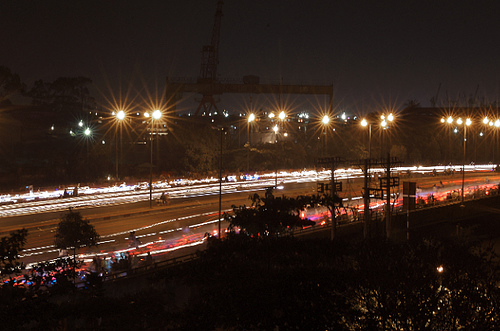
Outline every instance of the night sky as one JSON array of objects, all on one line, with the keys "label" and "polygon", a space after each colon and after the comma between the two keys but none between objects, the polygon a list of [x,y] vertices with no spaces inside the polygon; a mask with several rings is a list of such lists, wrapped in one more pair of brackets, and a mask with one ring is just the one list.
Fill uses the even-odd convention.
[{"label": "night sky", "polygon": [[[440,86],[439,103],[475,94],[486,102],[500,100],[499,70],[500,66],[500,1],[416,1],[224,0],[220,39],[220,58],[218,72],[221,79],[240,80],[245,75],[258,75],[261,83],[277,83],[282,79],[284,83],[334,84],[335,105],[360,112],[385,104],[402,105],[412,98],[427,107]],[[36,79],[51,81],[58,77],[87,76],[95,82],[97,99],[104,99],[132,85],[137,94],[163,88],[166,76],[195,79],[199,73],[202,46],[210,43],[217,0],[161,0],[41,1],[3,0],[0,4],[0,25],[1,41],[0,64],[19,74],[29,87]],[[222,95],[221,105],[227,106],[238,97]]]}]

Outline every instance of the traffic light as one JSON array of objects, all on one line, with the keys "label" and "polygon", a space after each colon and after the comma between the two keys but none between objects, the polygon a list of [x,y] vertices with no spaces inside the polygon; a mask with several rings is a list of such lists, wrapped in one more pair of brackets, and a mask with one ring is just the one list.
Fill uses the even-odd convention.
[{"label": "traffic light", "polygon": [[324,193],[325,187],[324,188],[325,184],[323,183],[317,183],[317,193]]}]

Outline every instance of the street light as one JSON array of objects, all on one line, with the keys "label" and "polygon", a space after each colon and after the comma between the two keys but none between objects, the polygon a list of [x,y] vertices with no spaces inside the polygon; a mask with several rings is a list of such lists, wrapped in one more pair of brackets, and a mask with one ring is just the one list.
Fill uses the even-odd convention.
[{"label": "street light", "polygon": [[279,114],[279,119],[282,121],[285,119],[286,115],[284,111],[281,111]]},{"label": "street light", "polygon": [[[464,129],[463,148],[463,152],[462,173],[462,180],[461,199],[461,203],[463,206],[464,200],[465,172],[466,154],[467,132],[467,127],[471,125],[473,121],[469,118],[467,118],[464,122],[460,116],[456,121],[455,121],[457,125],[462,126],[462,124]],[[449,124],[453,123],[453,119],[450,115],[446,121]],[[442,118],[440,123],[445,123],[444,118]],[[484,124],[484,120],[483,118],[483,122]]]},{"label": "street light", "polygon": [[[380,118],[381,120],[380,125],[383,130],[389,129],[388,128],[390,123],[392,123],[394,119],[394,117],[392,113],[389,113],[387,116],[383,114],[382,114]],[[383,143],[383,139],[384,137],[382,131],[381,132],[381,145],[382,143],[381,150],[385,144]],[[388,145],[388,152],[390,151],[390,147]]]},{"label": "street light", "polygon": [[368,151],[368,159],[371,159],[371,146],[372,130],[371,123],[367,123],[369,122],[365,119],[364,118],[361,122],[361,126],[365,127],[368,126],[369,130],[369,134]]},{"label": "street light", "polygon": [[[278,115],[278,117],[280,121],[280,129],[278,128],[278,124],[276,124],[273,128],[274,133],[275,131],[275,143],[277,144],[277,134],[278,130],[280,130],[284,132],[281,133],[285,138],[287,135],[284,131],[284,126],[283,123],[286,117],[286,113],[282,110]],[[276,170],[275,183],[275,188],[277,188],[278,178],[278,164],[277,157],[275,157],[275,166]],[[276,151],[278,150],[278,146],[276,145]]]},{"label": "street light", "polygon": [[327,127],[330,121],[330,117],[328,115],[324,115],[321,121],[321,122],[323,126],[323,133],[324,137],[323,150],[323,156],[325,156],[325,152],[327,148]]},{"label": "street light", "polygon": [[[126,114],[123,110],[119,110],[115,115],[117,122],[119,126],[120,134],[120,153],[121,157],[123,155],[122,146],[122,123],[126,116]],[[118,126],[115,131],[115,135],[116,155],[116,178],[118,181],[119,177],[119,161],[118,140]]]},{"label": "street light", "polygon": [[153,160],[153,124],[155,120],[159,120],[161,118],[162,114],[160,110],[154,110],[151,115],[147,112],[144,113],[144,116],[147,118],[151,117],[150,122],[150,176],[149,181],[150,199],[150,208],[152,208],[152,172],[153,164],[152,166]]},{"label": "street light", "polygon": [[225,134],[225,131],[223,127],[219,128],[220,134],[220,148],[219,179],[219,209],[218,230],[218,237],[220,241],[222,238],[221,229],[222,207],[222,177],[223,155],[223,134]]},{"label": "street light", "polygon": [[249,136],[250,131],[250,127],[251,123],[255,120],[255,116],[252,112],[248,117],[247,130],[247,145],[248,143],[247,150],[247,175],[249,172],[249,160],[250,144],[250,134]]},{"label": "street light", "polygon": [[[451,138],[450,140],[451,133],[449,133],[448,136],[448,155],[447,160],[448,158],[448,163],[452,164],[451,142]],[[449,117],[445,119],[444,117],[440,120],[443,124],[445,123],[449,125],[453,124],[453,117],[451,116],[447,116]]]},{"label": "street light", "polygon": [[490,132],[492,132],[494,136],[493,141],[493,157],[492,162],[496,164],[496,160],[497,138],[496,138],[498,133],[492,129],[498,129],[500,126],[500,119],[492,120],[494,119],[489,119],[486,116],[483,120],[483,124],[484,124],[490,127]]},{"label": "street light", "polygon": [[[278,174],[277,167],[277,158],[275,157],[275,188],[277,189]],[[277,139],[278,125],[276,124],[273,128],[273,129],[275,136],[275,144],[277,143]]]},{"label": "street light", "polygon": [[[394,117],[392,113],[390,113],[386,116],[384,114],[380,116],[380,125],[381,129],[388,129],[390,123],[394,122]],[[369,131],[368,154],[368,159],[372,158],[371,157],[371,150],[372,130],[372,123],[365,119],[362,119],[361,123],[361,126],[366,127],[368,126]],[[383,142],[381,142],[381,149],[382,151]],[[382,132],[380,132],[382,138]]]},{"label": "street light", "polygon": [[[467,127],[471,125],[472,122],[470,118],[467,118],[465,122],[464,123],[464,150],[463,154],[462,179],[462,186],[461,199],[462,205],[464,202],[464,189],[465,173],[466,153],[467,132]],[[462,123],[461,117],[457,120],[457,124],[461,125]]]}]

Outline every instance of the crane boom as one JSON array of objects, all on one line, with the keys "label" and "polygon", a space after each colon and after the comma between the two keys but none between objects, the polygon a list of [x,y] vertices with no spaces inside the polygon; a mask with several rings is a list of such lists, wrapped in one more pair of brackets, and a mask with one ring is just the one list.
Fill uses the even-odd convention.
[{"label": "crane boom", "polygon": [[203,46],[202,51],[202,58],[200,72],[198,80],[200,82],[206,83],[209,82],[215,82],[217,78],[217,68],[219,59],[218,57],[219,53],[220,33],[222,14],[222,10],[223,0],[218,0],[217,6],[215,14],[213,30],[212,31],[211,44]]}]

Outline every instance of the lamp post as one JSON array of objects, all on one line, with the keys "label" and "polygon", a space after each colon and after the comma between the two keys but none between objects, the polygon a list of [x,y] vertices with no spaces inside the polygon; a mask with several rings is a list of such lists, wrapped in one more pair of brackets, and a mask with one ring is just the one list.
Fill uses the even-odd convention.
[{"label": "lamp post", "polygon": [[[451,145],[450,134],[448,134],[448,160],[450,164],[452,162],[451,157]],[[452,116],[449,116],[447,119],[443,118],[441,118],[441,123],[446,123],[449,125],[453,124],[453,120]]]},{"label": "lamp post", "polygon": [[251,123],[255,120],[255,116],[252,112],[251,114],[249,114],[247,122],[247,175],[249,172],[249,155],[251,143],[250,140],[250,127]]},{"label": "lamp post", "polygon": [[327,127],[330,121],[330,117],[328,115],[324,115],[321,121],[323,126],[323,132],[322,132],[324,136],[323,149],[323,156],[325,156],[325,154],[327,147]]},{"label": "lamp post", "polygon": [[283,122],[286,117],[286,115],[284,111],[281,111],[279,114],[279,118],[281,121],[281,125],[283,129]]},{"label": "lamp post", "polygon": [[[360,124],[364,127],[368,127],[369,132],[368,134],[369,138],[368,145],[368,159],[372,158],[371,157],[372,133],[372,123],[365,119],[363,119]],[[382,130],[385,130],[389,128],[389,124],[393,122],[394,121],[394,117],[392,113],[390,113],[386,116],[387,115],[381,115],[380,120],[380,126]],[[381,142],[381,149],[383,155],[383,142]],[[381,138],[383,138],[382,133],[381,131]]]},{"label": "lamp post", "polygon": [[278,116],[280,121],[280,129],[282,136],[282,137],[286,137],[287,134],[286,133],[284,129],[284,121],[287,115],[286,115],[285,111],[281,111]]},{"label": "lamp post", "polygon": [[220,241],[222,239],[221,228],[221,216],[222,204],[222,179],[223,151],[222,153],[223,145],[223,140],[224,128],[221,127],[219,130],[220,130],[220,154],[219,175],[219,210],[218,231],[218,236]]},{"label": "lamp post", "polygon": [[[493,121],[489,120],[487,116],[483,118],[483,121],[482,121],[486,131],[488,131],[488,126],[493,126]],[[484,134],[482,130],[479,135],[481,137],[483,137]],[[488,155],[486,155],[485,160],[486,162],[488,159]],[[495,149],[495,146],[494,147]]]},{"label": "lamp post", "polygon": [[[462,126],[463,125],[464,132],[463,141],[463,152],[462,169],[461,202],[461,203],[463,207],[464,199],[465,177],[465,172],[466,154],[467,132],[467,127],[471,125],[473,121],[469,118],[467,118],[464,122],[460,116],[455,122],[458,126]],[[451,124],[453,123],[453,119],[450,115],[445,122],[444,118],[441,119],[441,123],[446,123]]]},{"label": "lamp post", "polygon": [[372,131],[372,127],[371,123],[367,123],[369,122],[365,119],[364,118],[361,122],[361,125],[364,127],[368,126],[369,133],[368,146],[368,159],[371,159],[371,149]]},{"label": "lamp post", "polygon": [[371,178],[369,173],[371,165],[370,166],[371,158],[371,141],[372,131],[371,124],[365,118],[361,122],[361,126],[365,127],[368,126],[368,157],[365,161],[364,186],[363,198],[364,204],[364,209],[363,234],[364,238],[368,238],[369,228],[369,224],[371,220],[370,207],[370,186]]},{"label": "lamp post", "polygon": [[464,191],[465,173],[466,153],[467,132],[467,127],[471,125],[472,122],[470,118],[467,118],[465,122],[463,122],[461,118],[457,118],[457,124],[462,125],[463,123],[464,129],[463,150],[463,154],[462,175],[462,183],[461,198],[461,202],[463,206],[464,200]]},{"label": "lamp post", "polygon": [[[123,155],[122,150],[122,123],[126,116],[125,111],[121,110],[116,113],[115,118],[116,116],[117,124],[119,125],[120,135],[120,153],[121,157]],[[119,161],[118,140],[118,126],[116,129],[115,139],[116,151],[116,179],[119,180]]]},{"label": "lamp post", "polygon": [[[390,113],[386,116],[387,115],[381,115],[381,120],[380,124],[382,129],[384,130],[388,129],[390,123],[392,123],[394,119],[394,117],[392,113]],[[387,152],[390,153],[390,147],[388,142],[387,145]],[[381,149],[386,145],[382,142],[382,144]],[[382,139],[383,141],[383,133],[381,130]],[[384,154],[382,151],[382,156],[383,158]]]},{"label": "lamp post", "polygon": [[161,118],[162,114],[160,110],[154,110],[151,115],[147,112],[146,111],[144,115],[146,118],[150,118],[150,171],[149,186],[150,196],[149,200],[150,204],[150,208],[152,208],[152,188],[153,156],[153,124],[155,120],[159,120]]},{"label": "lamp post", "polygon": [[[277,166],[277,158],[275,158],[275,188],[277,188],[278,173]],[[275,144],[277,143],[277,139],[278,125],[276,124],[273,128],[273,129],[275,136]]]},{"label": "lamp post", "polygon": [[500,127],[500,119],[492,120],[488,119],[488,117],[483,118],[483,123],[491,128],[490,132],[492,132],[494,137],[493,138],[493,151],[492,160],[493,164],[496,164],[496,158],[497,138],[497,134],[499,134],[495,131]]},{"label": "lamp post", "polygon": [[85,165],[86,163],[85,170],[85,180],[88,180],[89,178],[89,145],[91,141],[92,137],[92,130],[88,127],[86,127],[83,131],[84,138],[85,142]]},{"label": "lamp post", "polygon": [[[497,132],[495,132],[494,144],[493,161],[494,164],[497,164],[496,153],[496,149],[498,144],[497,141]],[[500,121],[498,118],[494,123],[495,128],[499,128],[500,126]]]}]

